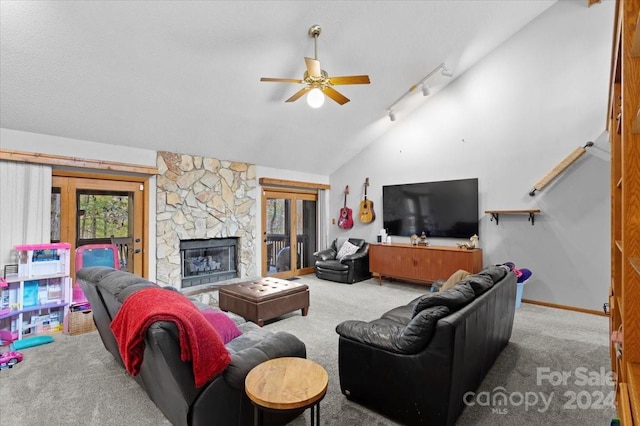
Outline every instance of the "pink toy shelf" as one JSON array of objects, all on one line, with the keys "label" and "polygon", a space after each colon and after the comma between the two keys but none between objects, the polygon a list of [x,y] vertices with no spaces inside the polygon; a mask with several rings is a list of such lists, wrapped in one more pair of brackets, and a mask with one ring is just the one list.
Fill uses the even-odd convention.
[{"label": "pink toy shelf", "polygon": [[71,245],[67,243],[55,243],[51,244],[39,244],[19,245],[15,246],[18,260],[18,273],[5,276],[0,283],[0,330],[8,331],[16,342],[26,338],[33,338],[46,333],[58,331],[68,332],[65,319],[67,318],[72,297],[71,279],[69,275],[71,255]]},{"label": "pink toy shelf", "polygon": [[15,246],[18,256],[18,277],[34,277],[46,275],[69,275],[70,253],[71,245],[67,243],[54,243],[52,244],[42,244],[20,245]]},{"label": "pink toy shelf", "polygon": [[0,315],[4,315],[9,313],[10,311],[9,301],[8,284],[5,278],[0,277]]}]

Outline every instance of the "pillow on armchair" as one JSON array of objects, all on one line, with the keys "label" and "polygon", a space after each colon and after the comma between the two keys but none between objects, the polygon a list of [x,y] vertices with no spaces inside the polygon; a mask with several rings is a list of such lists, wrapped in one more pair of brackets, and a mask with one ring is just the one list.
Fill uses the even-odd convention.
[{"label": "pillow on armchair", "polygon": [[345,256],[353,254],[357,252],[359,248],[359,247],[353,244],[348,241],[345,241],[341,248],[339,250],[336,256],[336,259],[341,261]]}]

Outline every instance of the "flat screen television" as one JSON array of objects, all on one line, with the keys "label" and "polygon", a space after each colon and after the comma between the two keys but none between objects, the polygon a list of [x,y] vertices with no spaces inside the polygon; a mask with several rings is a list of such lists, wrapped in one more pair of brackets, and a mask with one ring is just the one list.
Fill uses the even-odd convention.
[{"label": "flat screen television", "polygon": [[408,236],[415,234],[420,236],[423,231],[428,237],[461,238],[469,239],[472,235],[479,233],[478,196],[478,178],[405,184],[383,186],[383,219],[384,227],[389,235]]}]

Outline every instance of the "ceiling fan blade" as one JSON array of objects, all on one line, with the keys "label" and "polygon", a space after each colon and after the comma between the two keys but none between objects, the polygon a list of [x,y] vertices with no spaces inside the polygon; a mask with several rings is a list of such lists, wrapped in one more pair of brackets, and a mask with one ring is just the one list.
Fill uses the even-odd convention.
[{"label": "ceiling fan blade", "polygon": [[311,89],[311,88],[307,86],[301,89],[288,99],[284,102],[293,102],[300,98],[301,97],[307,92]]},{"label": "ceiling fan blade", "polygon": [[301,80],[297,79],[292,79],[272,78],[264,78],[264,77],[260,79],[260,81],[267,82],[273,82],[292,83],[298,83],[300,84],[305,83]]},{"label": "ceiling fan blade", "polygon": [[332,85],[338,85],[361,84],[370,84],[370,80],[368,75],[356,75],[352,76],[348,76],[332,77],[329,80]]},{"label": "ceiling fan blade", "polygon": [[321,77],[321,72],[320,63],[318,60],[306,57],[305,56],[305,60],[307,68],[307,72],[310,77]]},{"label": "ceiling fan blade", "polygon": [[350,101],[350,100],[340,93],[334,89],[330,87],[326,87],[323,89],[323,93],[327,96],[332,99],[339,104],[342,105]]}]

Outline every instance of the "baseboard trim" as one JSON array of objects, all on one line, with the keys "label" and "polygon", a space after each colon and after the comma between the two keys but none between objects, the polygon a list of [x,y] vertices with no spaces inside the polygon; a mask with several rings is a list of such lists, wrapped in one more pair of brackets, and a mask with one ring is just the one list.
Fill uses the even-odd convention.
[{"label": "baseboard trim", "polygon": [[528,299],[522,299],[522,302],[525,303],[533,304],[548,307],[567,310],[574,311],[596,315],[601,316],[609,316],[602,311],[582,308],[568,305],[563,305],[546,302],[539,301]]}]

